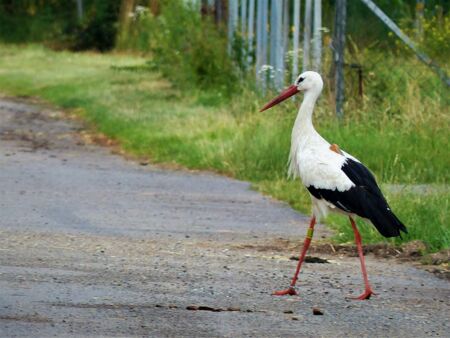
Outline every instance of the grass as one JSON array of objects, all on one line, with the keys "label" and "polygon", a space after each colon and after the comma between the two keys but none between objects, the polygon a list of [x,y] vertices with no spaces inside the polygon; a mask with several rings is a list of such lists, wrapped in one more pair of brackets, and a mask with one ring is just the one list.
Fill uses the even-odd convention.
[{"label": "grass", "polygon": [[[373,226],[357,218],[357,224],[365,243],[376,243],[386,241],[394,245],[398,245],[405,242],[418,239],[426,243],[429,252],[433,252],[450,247],[450,233],[448,225],[449,203],[449,193],[440,191],[422,194],[407,192],[389,192],[388,186],[384,185],[385,195],[399,218],[407,225],[408,233],[400,238],[387,239],[381,236]],[[299,182],[280,179],[275,181],[262,181],[255,184],[256,188],[260,191],[271,195],[278,199],[286,201],[296,209],[306,213],[309,212],[309,196],[306,189],[299,189]],[[327,220],[327,224],[336,231],[335,240],[342,243],[353,243],[355,239],[347,218],[340,215],[330,215]]]},{"label": "grass", "polygon": [[[295,117],[295,103],[289,102],[281,108],[259,114],[257,109],[264,101],[247,89],[229,101],[214,91],[178,90],[147,66],[146,59],[133,55],[56,52],[37,46],[0,45],[0,92],[12,95],[37,96],[63,108],[74,109],[99,131],[117,140],[126,151],[156,162],[175,163],[191,168],[212,170],[238,178],[251,181],[258,190],[290,203],[293,207],[304,212],[309,212],[309,197],[298,181],[288,181],[285,176],[291,126]],[[383,106],[374,107],[367,101],[339,125],[332,115],[325,94],[317,109],[316,122],[319,131],[327,138],[366,163],[383,183],[429,184],[445,184],[449,183],[448,128],[447,107],[432,100],[426,101],[418,95],[418,88],[413,84],[407,84],[410,96],[398,97],[398,103],[404,107],[404,115]],[[402,239],[394,239],[395,243],[416,239],[426,242],[431,252],[449,247],[448,192],[437,192],[430,194],[391,193],[387,196],[393,208],[408,227],[410,233]],[[332,216],[326,222],[337,231],[336,240],[346,242],[352,240],[352,232],[344,217]],[[369,226],[362,225],[362,234],[365,241],[373,242],[384,240]]]}]

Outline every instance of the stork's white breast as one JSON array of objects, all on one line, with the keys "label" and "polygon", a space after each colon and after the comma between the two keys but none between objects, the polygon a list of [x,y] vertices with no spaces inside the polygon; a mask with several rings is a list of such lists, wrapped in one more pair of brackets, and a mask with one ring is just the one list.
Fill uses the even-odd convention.
[{"label": "stork's white breast", "polygon": [[346,175],[341,168],[345,164],[347,157],[330,150],[328,144],[323,144],[315,146],[299,149],[296,158],[296,164],[298,167],[298,173],[302,181],[305,186],[313,186],[319,189],[326,189],[342,191],[348,190],[355,185]]}]

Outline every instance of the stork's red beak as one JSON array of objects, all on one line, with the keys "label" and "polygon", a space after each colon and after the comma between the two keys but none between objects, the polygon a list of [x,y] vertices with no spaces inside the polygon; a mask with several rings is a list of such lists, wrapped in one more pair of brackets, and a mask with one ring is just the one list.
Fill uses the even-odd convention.
[{"label": "stork's red beak", "polygon": [[278,96],[265,105],[260,111],[261,112],[262,112],[278,104],[292,96],[298,93],[299,91],[296,85],[292,85],[286,89]]}]

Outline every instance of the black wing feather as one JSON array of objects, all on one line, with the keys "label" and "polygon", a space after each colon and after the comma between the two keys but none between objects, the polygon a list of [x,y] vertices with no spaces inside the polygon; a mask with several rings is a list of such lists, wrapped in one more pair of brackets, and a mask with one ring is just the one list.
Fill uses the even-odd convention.
[{"label": "black wing feather", "polygon": [[306,187],[315,198],[324,199],[343,211],[356,214],[361,217],[369,219],[383,236],[388,237],[400,236],[400,231],[407,232],[407,229],[391,210],[386,200],[380,190],[372,173],[361,163],[348,158],[346,162],[341,169],[355,185],[351,189],[342,192],[337,190],[323,189],[319,189],[312,186]]}]

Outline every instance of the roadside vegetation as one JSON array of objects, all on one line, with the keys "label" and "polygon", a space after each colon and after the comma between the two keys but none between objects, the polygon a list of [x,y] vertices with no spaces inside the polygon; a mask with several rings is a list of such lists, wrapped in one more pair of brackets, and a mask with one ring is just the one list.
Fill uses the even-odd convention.
[{"label": "roadside vegetation", "polygon": [[[145,58],[120,54],[107,54],[54,52],[40,46],[24,46],[0,45],[0,90],[8,95],[36,96],[64,108],[73,109],[99,131],[118,141],[126,151],[155,162],[179,164],[188,168],[212,170],[238,178],[251,181],[257,189],[287,202],[300,211],[309,212],[309,197],[298,181],[289,181],[286,177],[286,164],[290,139],[290,131],[296,112],[296,103],[287,103],[285,107],[258,114],[258,109],[264,101],[249,90],[229,98],[220,99],[208,92],[178,89],[149,67]],[[426,193],[394,192],[384,189],[393,208],[408,227],[410,233],[401,239],[390,240],[396,243],[416,239],[423,240],[432,252],[450,246],[448,191],[439,188],[448,181],[448,117],[443,109],[426,112],[417,117],[415,110],[398,117],[381,116],[375,111],[349,113],[344,121],[339,125],[323,99],[315,120],[318,130],[327,138],[358,157],[369,166],[384,184],[436,184],[436,190],[428,189]],[[344,217],[332,216],[326,222],[337,231],[336,241],[351,242],[354,236]],[[365,242],[377,242],[383,240],[372,227],[360,222]],[[410,97],[421,109],[426,109],[418,97]]]},{"label": "roadside vegetation", "polygon": [[[74,111],[98,131],[117,141],[125,151],[157,163],[168,163],[194,169],[210,170],[252,182],[255,189],[285,201],[301,212],[310,213],[310,197],[299,181],[287,180],[286,166],[290,142],[290,133],[301,98],[260,114],[259,109],[275,92],[268,92],[264,98],[246,78],[243,66],[234,64],[228,57],[222,32],[212,30],[211,23],[178,8],[163,9],[157,18],[143,12],[135,25],[120,34],[120,52],[101,54],[91,52],[77,53],[64,51],[56,52],[40,45],[0,44],[0,91],[8,95],[36,96],[58,106]],[[374,227],[359,221],[364,242],[388,241],[395,244],[417,239],[426,243],[430,253],[450,247],[449,204],[449,130],[448,89],[441,86],[437,77],[426,69],[411,55],[401,49],[382,54],[372,49],[360,50],[350,43],[349,54],[363,64],[369,63],[373,65],[365,85],[365,97],[350,96],[346,102],[344,119],[339,121],[335,118],[330,87],[327,83],[315,113],[315,127],[326,138],[357,157],[375,173],[393,209],[410,231],[402,238],[386,240],[377,233]],[[353,242],[353,232],[345,217],[331,215],[325,222],[336,231],[335,241]],[[407,187],[427,184],[427,189],[418,192]],[[324,68],[329,66],[331,55],[324,55]],[[407,73],[421,69],[420,78]],[[430,87],[442,87],[443,92],[429,91]],[[205,36],[202,31],[214,32]],[[179,6],[175,0],[170,6]]]}]

